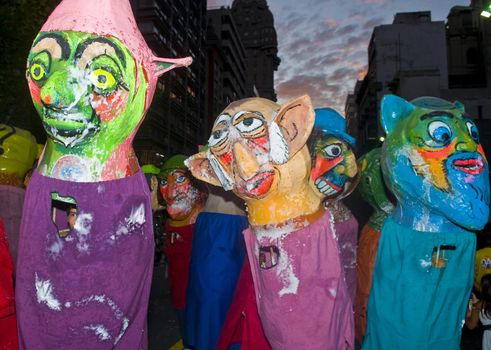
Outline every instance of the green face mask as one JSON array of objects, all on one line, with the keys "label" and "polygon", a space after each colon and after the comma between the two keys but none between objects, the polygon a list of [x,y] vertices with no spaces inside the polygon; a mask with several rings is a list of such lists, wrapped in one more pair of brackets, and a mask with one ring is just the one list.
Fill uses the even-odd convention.
[{"label": "green face mask", "polygon": [[368,202],[373,207],[374,211],[369,220],[371,226],[376,229],[380,229],[385,219],[392,211],[394,207],[387,195],[386,188],[383,179],[380,164],[381,148],[376,148],[361,157],[359,161],[361,171],[360,180],[357,188],[364,200]]},{"label": "green face mask", "polygon": [[41,32],[35,40],[28,57],[27,78],[33,100],[48,135],[48,141],[44,156],[40,164],[40,172],[45,175],[68,180],[85,181],[108,178],[123,177],[117,172],[124,172],[127,157],[131,152],[131,142],[135,132],[144,115],[146,93],[148,82],[141,66],[136,64],[131,52],[117,38],[70,31],[64,32]]}]

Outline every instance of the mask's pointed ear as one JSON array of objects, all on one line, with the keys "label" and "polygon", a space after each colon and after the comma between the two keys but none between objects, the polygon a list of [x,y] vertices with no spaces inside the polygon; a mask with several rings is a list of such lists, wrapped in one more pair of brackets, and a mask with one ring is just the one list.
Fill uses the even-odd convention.
[{"label": "mask's pointed ear", "polygon": [[178,59],[163,58],[155,57],[154,58],[153,60],[155,65],[154,74],[157,77],[175,68],[182,67],[186,67],[190,65],[193,61],[191,57],[187,57]]},{"label": "mask's pointed ear", "polygon": [[294,155],[305,145],[314,125],[315,114],[309,95],[304,95],[281,106],[280,110],[274,119],[270,128],[270,136],[271,148],[270,155],[273,162],[277,164],[283,164]]},{"label": "mask's pointed ear", "polygon": [[455,100],[457,101],[454,101],[454,103],[455,107],[463,113],[465,113],[465,108],[464,104],[459,101]]},{"label": "mask's pointed ear", "polygon": [[411,114],[416,107],[406,100],[395,95],[385,95],[382,100],[381,105],[381,124],[387,134],[390,134],[393,130],[397,121]]},{"label": "mask's pointed ear", "polygon": [[185,160],[185,164],[191,172],[193,176],[199,180],[206,182],[215,186],[221,186],[221,184],[213,169],[209,160],[207,156],[207,151],[203,151],[192,156]]}]

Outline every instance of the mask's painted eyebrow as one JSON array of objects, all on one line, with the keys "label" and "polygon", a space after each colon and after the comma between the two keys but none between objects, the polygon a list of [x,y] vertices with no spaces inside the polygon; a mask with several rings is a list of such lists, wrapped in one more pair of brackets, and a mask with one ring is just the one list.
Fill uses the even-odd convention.
[{"label": "mask's painted eyebrow", "polygon": [[[104,44],[100,46],[102,47],[107,45],[112,48],[122,64],[123,68],[126,68],[126,63],[125,58],[123,53],[117,45],[107,38],[100,37],[98,38],[89,39],[79,45],[77,48],[74,56],[76,60],[80,59],[84,54],[87,48],[95,43]],[[103,51],[96,51],[97,55],[105,53]],[[97,56],[91,53],[91,58],[95,57]]]},{"label": "mask's painted eyebrow", "polygon": [[454,115],[451,113],[444,111],[433,111],[431,112],[430,112],[421,116],[420,115],[420,120],[422,121],[429,118],[436,117],[443,117],[454,118]]},{"label": "mask's painted eyebrow", "polygon": [[[67,60],[70,55],[70,47],[67,40],[61,34],[55,33],[46,33],[48,34],[43,34],[35,41],[31,50],[36,53],[45,50],[49,51],[53,58]],[[51,47],[53,43],[59,47],[59,52],[55,46],[55,48]]]}]

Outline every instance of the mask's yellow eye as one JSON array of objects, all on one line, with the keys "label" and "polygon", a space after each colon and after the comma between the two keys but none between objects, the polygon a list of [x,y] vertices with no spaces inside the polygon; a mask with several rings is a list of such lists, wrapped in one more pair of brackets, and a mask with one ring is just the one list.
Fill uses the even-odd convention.
[{"label": "mask's yellow eye", "polygon": [[30,74],[32,79],[36,81],[38,81],[45,77],[46,72],[44,66],[38,63],[35,63],[31,65],[30,70]]},{"label": "mask's yellow eye", "polygon": [[98,68],[90,73],[89,78],[92,84],[99,90],[106,93],[114,91],[117,85],[116,79],[114,78],[113,74],[101,68]]}]

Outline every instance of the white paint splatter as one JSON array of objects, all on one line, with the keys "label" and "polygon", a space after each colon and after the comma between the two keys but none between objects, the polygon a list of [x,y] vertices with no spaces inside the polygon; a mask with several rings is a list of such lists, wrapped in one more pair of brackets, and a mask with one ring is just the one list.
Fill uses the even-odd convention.
[{"label": "white paint splatter", "polygon": [[283,249],[280,241],[278,248],[280,253],[277,268],[277,276],[282,280],[284,287],[277,293],[281,297],[287,294],[296,294],[298,289],[299,283],[300,282],[297,276],[295,275],[293,267],[293,262],[287,251]]},{"label": "white paint splatter", "polygon": [[[272,239],[272,240],[284,238],[289,234],[297,230],[298,221],[296,224],[293,220],[288,220],[283,226],[279,227],[275,225],[266,225],[262,227],[254,227],[253,229],[256,236],[259,241],[266,238]],[[308,221],[307,224],[308,226]]]},{"label": "white paint splatter", "polygon": [[74,227],[77,232],[81,235],[86,236],[90,233],[91,227],[91,225],[93,221],[93,215],[90,213],[86,213],[80,212],[77,217]]},{"label": "white paint splatter", "polygon": [[56,258],[59,254],[61,251],[63,247],[63,243],[60,239],[56,239],[58,240],[52,243],[51,246],[49,246],[48,250],[53,258]]},{"label": "white paint splatter", "polygon": [[118,239],[122,236],[131,234],[135,228],[141,227],[146,221],[145,216],[145,206],[143,202],[139,206],[133,207],[129,216],[124,218],[123,222],[119,223],[115,233],[109,237],[114,241]]},{"label": "white paint splatter", "polygon": [[427,268],[432,266],[432,262],[431,259],[429,260],[420,259],[419,262],[420,262],[420,266],[423,268]]},{"label": "white paint splatter", "polygon": [[43,303],[47,305],[51,310],[57,311],[61,311],[61,305],[59,301],[53,296],[53,287],[50,280],[43,280],[38,277],[37,273],[35,273],[35,284],[37,299],[38,303],[42,304]]},{"label": "white paint splatter", "polygon": [[124,318],[122,322],[122,327],[120,333],[118,335],[115,339],[114,345],[116,345],[120,340],[125,333],[125,332],[129,325],[129,320],[128,318]]},{"label": "white paint splatter", "polygon": [[87,242],[88,236],[91,231],[93,219],[93,215],[90,213],[84,213],[82,212],[78,214],[74,227],[77,233],[78,242],[77,242],[76,246],[79,252],[88,253],[89,251],[89,245]]},{"label": "white paint splatter", "polygon": [[142,203],[136,208],[133,207],[131,213],[129,217],[125,219],[128,225],[143,225],[145,222],[145,208],[144,203]]},{"label": "white paint splatter", "polygon": [[92,324],[88,326],[84,326],[83,328],[94,332],[99,338],[100,340],[105,341],[111,339],[111,335],[110,337],[108,330],[102,325],[100,324],[94,325]]},{"label": "white paint splatter", "polygon": [[105,192],[105,188],[104,185],[100,184],[101,185],[98,185],[97,189],[97,193],[100,194]]},{"label": "white paint splatter", "polygon": [[328,290],[330,294],[333,298],[336,298],[337,292],[336,288],[329,288]]}]

